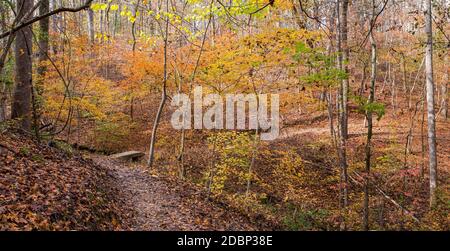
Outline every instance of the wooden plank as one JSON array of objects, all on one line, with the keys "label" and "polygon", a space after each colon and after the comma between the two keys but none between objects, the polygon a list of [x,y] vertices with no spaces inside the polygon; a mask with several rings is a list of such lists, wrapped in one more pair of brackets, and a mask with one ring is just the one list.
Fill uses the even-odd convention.
[{"label": "wooden plank", "polygon": [[144,156],[145,154],[143,152],[137,151],[129,151],[125,152],[112,155],[110,155],[111,158],[120,159],[131,159],[135,160]]}]

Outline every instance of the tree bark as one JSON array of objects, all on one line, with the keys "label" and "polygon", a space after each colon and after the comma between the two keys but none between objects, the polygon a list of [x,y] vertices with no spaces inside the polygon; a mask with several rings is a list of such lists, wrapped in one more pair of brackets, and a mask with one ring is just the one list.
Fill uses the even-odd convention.
[{"label": "tree bark", "polygon": [[430,185],[430,207],[434,206],[436,202],[437,174],[436,140],[435,115],[434,102],[434,90],[433,67],[433,45],[432,22],[432,5],[431,0],[426,0],[425,27],[425,31],[427,35],[427,41],[425,55],[426,53],[426,60],[425,64],[426,72],[426,86],[427,108],[428,139],[429,151],[429,165]]},{"label": "tree bark", "polygon": [[[43,66],[43,62],[47,60],[47,56],[49,48],[49,17],[47,17],[40,20],[39,23],[40,30],[39,31],[39,48],[40,50],[38,59],[39,61],[39,65],[37,71],[39,75],[43,75],[43,74],[46,70],[46,66]],[[39,9],[39,14],[42,15],[49,12],[50,11],[49,0],[42,0]]]},{"label": "tree bark", "polygon": [[[12,107],[12,119],[21,119],[21,127],[25,130],[29,130],[31,125],[30,118],[30,112],[32,84],[32,33],[31,26],[25,26],[17,32],[15,44],[15,55],[16,65],[15,88]],[[34,1],[22,0],[17,0],[17,14],[20,19],[22,17],[32,9]]]},{"label": "tree bark", "polygon": [[[4,122],[7,118],[6,110],[7,104],[7,86],[3,78],[0,78],[0,122]],[[0,32],[6,31],[7,27],[7,19],[9,18],[7,10],[7,7],[4,2],[0,2],[0,18],[1,16],[0,23]],[[3,57],[5,57],[5,60],[9,50],[8,41],[3,41],[2,44],[2,49],[7,51],[3,51],[1,57],[2,58],[0,64],[3,65],[2,61],[3,62],[4,62]],[[0,70],[0,76],[2,76],[2,72],[3,68],[1,65]]]},{"label": "tree bark", "polygon": [[94,15],[93,10],[89,8],[87,12],[88,34],[89,40],[91,44],[94,44],[95,40],[95,32],[94,19]]},{"label": "tree bark", "polygon": [[[343,82],[342,80],[338,96],[339,123],[339,143],[338,150],[339,160],[341,171],[341,207],[347,207],[348,201],[348,187],[347,164],[346,147],[345,128],[344,120],[343,111],[345,105],[343,95]],[[338,59],[337,57],[337,65],[338,69],[342,70],[343,68],[342,39],[342,30],[340,10],[341,0],[336,0],[336,14],[337,20],[336,25],[337,29],[336,36]]]},{"label": "tree bark", "polygon": [[[38,59],[38,64],[37,68],[38,80],[34,86],[32,86],[31,95],[32,102],[33,122],[34,132],[35,136],[38,141],[40,140],[39,125],[40,116],[41,104],[39,97],[42,93],[43,87],[43,78],[45,73],[47,69],[44,62],[48,59],[49,43],[49,17],[39,20],[38,48],[39,46]],[[44,15],[50,11],[50,0],[42,0],[39,7],[39,14]]]},{"label": "tree bark", "polygon": [[342,119],[342,136],[346,139],[348,139],[348,102],[349,84],[348,75],[349,71],[348,66],[349,55],[348,38],[348,12],[349,0],[342,0],[342,8],[341,27],[340,29],[342,34],[341,36],[342,42],[341,40],[342,49],[343,71],[347,74],[346,78],[342,80],[342,115],[341,113]]}]

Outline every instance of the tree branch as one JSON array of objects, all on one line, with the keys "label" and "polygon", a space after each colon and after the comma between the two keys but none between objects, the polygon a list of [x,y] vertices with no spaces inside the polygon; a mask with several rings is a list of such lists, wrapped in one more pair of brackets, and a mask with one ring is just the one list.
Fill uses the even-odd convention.
[{"label": "tree branch", "polygon": [[34,23],[39,21],[40,20],[51,16],[62,12],[78,12],[85,9],[89,8],[93,0],[86,0],[86,2],[82,5],[76,8],[69,8],[65,7],[59,8],[49,12],[35,17],[20,23],[16,26],[10,30],[1,34],[0,35],[0,39],[7,37],[11,34],[16,32],[21,29]]},{"label": "tree branch", "polygon": [[271,6],[273,6],[275,1],[276,0],[269,0],[269,2],[257,10],[249,14],[251,15],[255,14],[261,11],[270,5]]}]

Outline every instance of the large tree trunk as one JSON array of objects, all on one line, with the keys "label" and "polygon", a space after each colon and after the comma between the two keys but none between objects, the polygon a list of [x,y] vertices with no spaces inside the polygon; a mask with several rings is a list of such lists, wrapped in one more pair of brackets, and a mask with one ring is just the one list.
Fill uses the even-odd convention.
[{"label": "large tree trunk", "polygon": [[[338,148],[339,161],[341,170],[341,177],[340,204],[342,208],[347,207],[348,201],[348,183],[346,147],[345,128],[345,124],[343,113],[344,102],[343,93],[343,81],[341,81],[341,85],[339,91],[338,97],[339,123],[339,128],[338,132],[339,137]],[[341,0],[336,0],[336,18],[337,20],[336,25],[337,29],[336,34],[336,50],[338,54],[337,61],[337,65],[338,69],[342,70],[343,68],[342,41],[342,30],[340,10]],[[341,228],[346,228],[343,224]]]},{"label": "large tree trunk", "polygon": [[426,60],[425,64],[426,68],[426,86],[427,108],[428,136],[429,153],[430,193],[430,208],[436,203],[437,174],[436,140],[435,118],[434,99],[434,91],[433,68],[433,45],[432,22],[432,5],[431,0],[426,0],[426,23],[425,30],[427,35],[426,54]]},{"label": "large tree trunk", "polygon": [[[16,36],[15,47],[16,70],[15,85],[16,83],[14,94],[12,108],[12,113],[11,115],[13,119],[21,119],[21,127],[26,130],[30,130],[30,123],[32,80],[32,33],[31,26],[26,26],[17,32]],[[33,6],[33,1],[25,0],[17,0],[17,11],[19,18],[30,11]]]}]

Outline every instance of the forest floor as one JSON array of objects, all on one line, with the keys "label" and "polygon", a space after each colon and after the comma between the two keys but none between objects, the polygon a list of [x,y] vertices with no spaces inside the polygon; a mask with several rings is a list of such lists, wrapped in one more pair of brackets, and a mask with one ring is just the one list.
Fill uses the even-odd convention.
[{"label": "forest floor", "polygon": [[[205,189],[171,175],[162,175],[161,172],[151,171],[142,164],[122,162],[103,155],[65,151],[60,147],[50,147],[44,144],[39,144],[23,135],[5,130],[0,136],[0,182],[0,213],[0,229],[84,230],[263,230],[280,229],[280,225],[261,216],[244,213],[221,199],[208,198]],[[279,139],[269,146],[276,148],[278,143],[289,142],[287,147],[298,149],[304,153],[303,159],[308,160],[308,149],[301,149],[297,144],[312,138],[315,142],[322,138],[329,138],[329,125],[326,119],[309,124],[298,124],[282,129]],[[391,116],[374,123],[374,141],[378,150],[382,148],[395,137],[401,146],[410,127],[399,122],[408,119]],[[438,147],[440,151],[438,158],[441,174],[440,182],[444,187],[448,187],[448,179],[450,148],[446,147],[450,139],[450,129],[446,123],[438,120]],[[354,116],[349,121],[350,137],[349,144],[350,156],[358,156],[356,149],[364,144],[366,129],[363,124],[363,118]],[[413,132],[414,140],[410,162],[420,163],[420,132],[419,123],[415,123]],[[320,163],[326,166],[330,163],[312,159],[309,162]],[[420,192],[420,196],[425,201],[427,195]],[[412,210],[421,214],[422,207]],[[317,153],[310,148],[315,157]]]},{"label": "forest floor", "polygon": [[72,152],[60,145],[49,145],[36,142],[20,132],[4,130],[0,135],[0,230],[168,230],[267,230],[273,228],[258,221],[229,207],[225,204],[213,199],[209,199],[203,190],[173,177],[158,176],[143,165],[121,162],[107,156],[80,152]]},{"label": "forest floor", "polygon": [[112,159],[106,156],[93,155],[92,158],[95,163],[111,170],[114,177],[120,190],[123,191],[126,207],[131,209],[133,212],[130,229],[140,231],[181,231],[186,230],[190,231],[207,230],[257,230],[262,227],[251,223],[250,219],[236,212],[227,209],[208,200],[204,193],[187,183],[178,181],[169,177],[159,176],[150,172],[145,167]]}]

